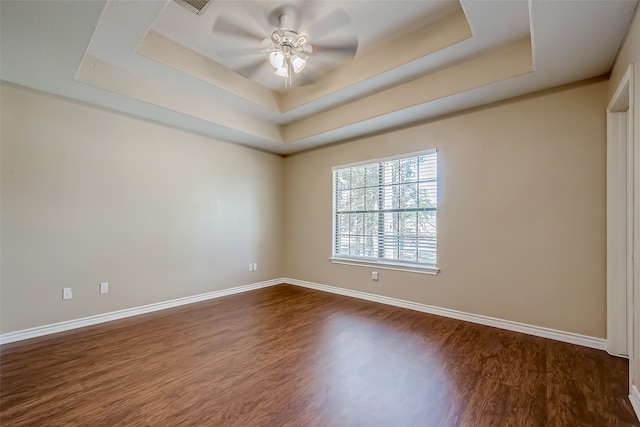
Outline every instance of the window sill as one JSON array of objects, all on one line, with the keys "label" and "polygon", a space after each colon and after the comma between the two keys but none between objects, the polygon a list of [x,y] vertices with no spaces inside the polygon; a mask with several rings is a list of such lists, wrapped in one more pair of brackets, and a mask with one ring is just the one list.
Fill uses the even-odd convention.
[{"label": "window sill", "polygon": [[330,263],[366,267],[373,267],[381,269],[410,272],[422,274],[437,275],[439,271],[439,268],[426,266],[415,266],[398,263],[396,264],[388,262],[382,262],[359,260],[348,258],[342,258],[333,257],[329,258],[331,262]]}]

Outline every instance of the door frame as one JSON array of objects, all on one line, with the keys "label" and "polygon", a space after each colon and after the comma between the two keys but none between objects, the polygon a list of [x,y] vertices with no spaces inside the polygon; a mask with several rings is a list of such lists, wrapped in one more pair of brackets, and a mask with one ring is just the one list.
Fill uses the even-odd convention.
[{"label": "door frame", "polygon": [[[630,65],[625,73],[609,103],[607,110],[607,351],[611,354],[633,358],[634,288],[634,244],[634,188],[633,87],[633,65]],[[632,378],[632,364],[630,364],[630,378]]]}]

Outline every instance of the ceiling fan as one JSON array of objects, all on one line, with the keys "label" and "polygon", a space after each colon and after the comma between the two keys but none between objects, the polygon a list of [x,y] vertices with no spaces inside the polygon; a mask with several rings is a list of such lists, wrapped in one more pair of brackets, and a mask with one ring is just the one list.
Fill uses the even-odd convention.
[{"label": "ceiling fan", "polygon": [[240,65],[232,66],[235,71],[245,76],[259,81],[269,75],[284,78],[284,88],[313,83],[319,75],[346,60],[353,58],[358,48],[358,40],[350,26],[350,18],[343,9],[337,8],[327,11],[321,2],[307,2],[300,5],[288,4],[277,7],[270,12],[262,11],[254,5],[244,7],[235,13],[221,13],[214,23],[212,31],[214,36],[223,48],[218,49],[217,54],[222,58],[241,58]]}]

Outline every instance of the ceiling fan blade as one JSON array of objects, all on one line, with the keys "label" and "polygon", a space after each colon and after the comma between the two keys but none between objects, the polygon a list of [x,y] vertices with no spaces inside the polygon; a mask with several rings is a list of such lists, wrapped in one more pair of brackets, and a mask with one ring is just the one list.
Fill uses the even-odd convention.
[{"label": "ceiling fan blade", "polygon": [[264,37],[268,37],[274,29],[272,25],[269,23],[266,11],[261,7],[256,7],[259,5],[255,2],[251,1],[249,2],[243,2],[243,7],[247,15],[253,20],[255,25],[262,30]]},{"label": "ceiling fan blade", "polygon": [[294,76],[293,86],[299,87],[304,86],[312,85],[318,82],[318,81],[326,72],[328,64],[319,64],[315,57],[314,60],[308,62],[307,66],[303,72]]},{"label": "ceiling fan blade", "polygon": [[222,58],[238,57],[251,55],[262,54],[266,54],[265,47],[252,47],[248,48],[233,49],[217,50],[217,54]]},{"label": "ceiling fan blade", "polygon": [[227,34],[249,38],[262,41],[266,34],[262,34],[258,31],[251,31],[246,27],[235,23],[220,15],[216,20],[212,29],[212,32],[217,33]]},{"label": "ceiling fan blade", "polygon": [[240,74],[248,78],[252,78],[255,73],[262,67],[267,63],[263,60],[261,59],[237,69],[235,71]]},{"label": "ceiling fan blade", "polygon": [[313,54],[330,53],[338,55],[344,57],[353,57],[357,51],[358,47],[358,40],[354,38],[347,41],[341,43],[331,44],[313,44]]},{"label": "ceiling fan blade", "polygon": [[296,86],[307,86],[312,84],[316,82],[317,79],[309,73],[297,77]]},{"label": "ceiling fan blade", "polygon": [[342,8],[337,8],[320,18],[310,23],[303,31],[308,34],[311,40],[321,38],[321,37],[349,24],[350,23],[350,19],[347,13]]}]

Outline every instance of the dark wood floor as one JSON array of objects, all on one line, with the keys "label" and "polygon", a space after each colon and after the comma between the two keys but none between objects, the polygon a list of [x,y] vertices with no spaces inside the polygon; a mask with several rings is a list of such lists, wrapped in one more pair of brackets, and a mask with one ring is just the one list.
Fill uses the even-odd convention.
[{"label": "dark wood floor", "polygon": [[288,285],[281,285],[5,346],[1,346],[0,389],[1,426],[75,426],[437,426],[640,426],[627,399],[627,361],[609,356],[605,352]]}]

